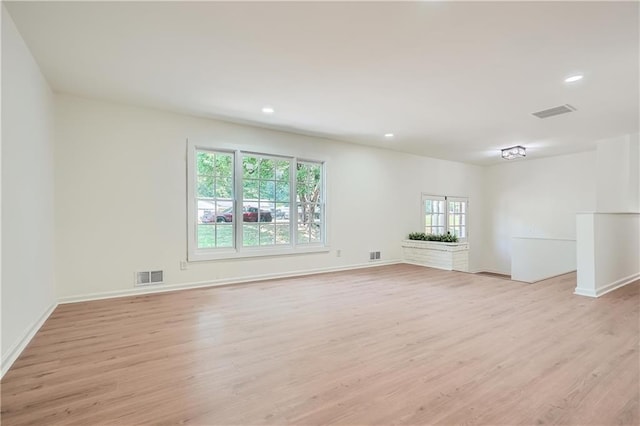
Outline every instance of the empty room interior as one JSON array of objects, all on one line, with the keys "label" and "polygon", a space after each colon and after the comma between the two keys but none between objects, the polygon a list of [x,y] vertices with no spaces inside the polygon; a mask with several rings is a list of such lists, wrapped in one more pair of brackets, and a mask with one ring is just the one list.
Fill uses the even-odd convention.
[{"label": "empty room interior", "polygon": [[1,24],[1,425],[122,425],[147,424],[240,425],[436,425],[640,425],[640,2],[74,2],[2,1]]}]

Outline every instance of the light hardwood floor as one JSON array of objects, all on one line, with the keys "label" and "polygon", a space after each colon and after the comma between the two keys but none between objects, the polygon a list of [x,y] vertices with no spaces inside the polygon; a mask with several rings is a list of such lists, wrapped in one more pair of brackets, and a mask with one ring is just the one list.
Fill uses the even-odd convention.
[{"label": "light hardwood floor", "polygon": [[480,424],[504,425],[537,424],[610,425],[639,423],[639,375],[640,283],[636,282],[596,300],[573,295],[575,273],[531,285],[491,277],[430,269],[411,265],[390,266],[241,285],[63,305],[58,307],[2,381],[2,425],[194,424],[211,425],[297,424],[301,425]]}]

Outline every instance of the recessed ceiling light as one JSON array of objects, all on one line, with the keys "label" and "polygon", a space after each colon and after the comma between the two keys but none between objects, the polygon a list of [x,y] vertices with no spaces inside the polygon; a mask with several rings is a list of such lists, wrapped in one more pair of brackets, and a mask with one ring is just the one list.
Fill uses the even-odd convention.
[{"label": "recessed ceiling light", "polygon": [[392,133],[387,133],[383,135],[385,136],[383,137],[390,139],[394,137],[394,134]]},{"label": "recessed ceiling light", "polygon": [[272,114],[276,111],[275,110],[272,106],[267,105],[262,108],[262,112],[266,114]]},{"label": "recessed ceiling light", "polygon": [[579,80],[583,79],[583,75],[582,74],[578,74],[576,75],[570,76],[566,78],[565,79],[564,81],[568,83],[571,83],[579,81]]}]

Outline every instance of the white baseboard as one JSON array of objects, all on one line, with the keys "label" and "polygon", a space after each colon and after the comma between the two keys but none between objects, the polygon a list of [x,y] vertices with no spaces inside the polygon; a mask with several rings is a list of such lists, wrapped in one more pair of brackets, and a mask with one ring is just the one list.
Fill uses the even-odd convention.
[{"label": "white baseboard", "polygon": [[603,287],[597,288],[596,290],[597,298],[603,295],[633,282],[640,279],[640,272],[639,272],[615,281]]},{"label": "white baseboard", "polygon": [[54,303],[46,309],[43,313],[25,332],[22,338],[10,347],[6,355],[3,356],[0,365],[1,365],[0,372],[0,378],[3,377],[30,342],[38,331],[58,305],[58,303]]},{"label": "white baseboard", "polygon": [[576,287],[575,291],[574,289],[574,294],[577,295],[591,297],[595,298],[598,297],[595,291],[591,289],[585,289]]},{"label": "white baseboard", "polygon": [[399,263],[409,264],[408,265],[420,266],[426,268],[430,268],[440,270],[455,272],[470,273],[469,271],[464,271],[456,269],[449,269],[449,268],[432,265],[427,266],[421,263],[409,261],[410,260],[403,260]]},{"label": "white baseboard", "polygon": [[627,277],[622,278],[597,289],[588,289],[576,288],[573,294],[596,298],[613,291],[624,286],[633,282],[640,279],[640,271]]},{"label": "white baseboard", "polygon": [[575,268],[574,270],[569,271],[560,273],[555,275],[539,279],[531,282],[532,283],[536,283],[558,277],[576,272]]},{"label": "white baseboard", "polygon": [[336,267],[322,268],[282,273],[266,274],[233,278],[174,284],[161,285],[103,292],[93,293],[82,295],[62,297],[57,302],[63,304],[105,299],[130,296],[167,292],[188,289],[210,287],[225,286],[237,284],[283,278],[288,278],[323,273],[368,268],[402,263],[402,260],[390,260],[388,261],[379,261]]},{"label": "white baseboard", "polygon": [[511,276],[511,271],[507,272],[490,269],[484,268],[480,269],[478,269],[473,271],[473,273],[478,273],[483,272],[500,275]]},{"label": "white baseboard", "polygon": [[445,267],[433,266],[427,266],[423,264],[416,262],[409,261],[407,260],[403,260],[401,263],[417,266],[421,266],[422,267],[435,269],[448,271],[452,271],[451,269],[443,268]]}]

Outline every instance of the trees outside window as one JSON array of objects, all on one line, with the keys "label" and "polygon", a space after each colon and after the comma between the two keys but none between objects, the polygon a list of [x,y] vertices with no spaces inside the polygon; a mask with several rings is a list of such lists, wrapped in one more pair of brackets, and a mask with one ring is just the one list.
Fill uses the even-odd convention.
[{"label": "trees outside window", "polygon": [[300,160],[296,158],[236,151],[227,151],[193,146],[189,156],[189,257],[202,259],[224,257],[232,257],[233,253],[246,254],[259,249],[276,251],[280,249],[295,250],[299,248],[324,245],[325,239],[324,163],[319,161]]}]

